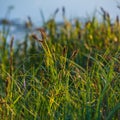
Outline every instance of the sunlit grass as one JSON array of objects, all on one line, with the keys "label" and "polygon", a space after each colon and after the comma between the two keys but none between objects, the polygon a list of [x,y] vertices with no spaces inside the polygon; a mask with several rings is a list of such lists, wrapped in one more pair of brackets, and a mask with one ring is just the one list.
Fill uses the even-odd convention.
[{"label": "sunlit grass", "polygon": [[3,30],[0,35],[0,50],[1,48],[0,57],[0,118],[3,120],[7,119],[10,120],[50,120],[95,120],[118,120],[120,117],[120,25],[118,19],[111,25],[109,16],[107,15],[102,22],[98,22],[98,20],[94,17],[83,26],[77,19],[73,26],[66,18],[62,26],[58,26],[54,19],[49,20],[44,26],[45,32],[43,29],[39,29],[41,35],[41,39],[35,34],[30,35],[26,36],[25,40],[20,44],[12,45],[16,42],[13,37],[10,41],[10,45],[7,41],[8,34]]}]

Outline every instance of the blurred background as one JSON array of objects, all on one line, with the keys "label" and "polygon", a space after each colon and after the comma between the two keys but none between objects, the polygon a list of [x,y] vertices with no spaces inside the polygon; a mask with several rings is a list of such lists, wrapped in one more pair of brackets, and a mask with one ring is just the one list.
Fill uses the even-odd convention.
[{"label": "blurred background", "polygon": [[[66,13],[65,15],[67,19],[71,19],[77,18],[84,22],[84,20],[95,15],[99,18],[100,15],[101,17],[101,13],[102,13],[100,8],[102,7],[110,14],[111,18],[111,20],[114,20],[118,14],[119,17],[120,15],[120,11],[117,6],[120,5],[120,2],[117,0],[0,0],[0,12],[1,10],[0,17],[0,26],[3,22],[4,19],[9,20],[12,24],[12,25],[20,27],[16,34],[21,31],[25,30],[23,23],[24,23],[28,20],[29,16],[34,24],[34,25],[41,26],[43,23],[43,18],[45,22],[46,21],[48,21],[53,15],[57,8],[58,12],[55,18],[55,19],[58,23],[63,21],[62,14],[62,7],[64,7],[66,11]],[[11,32],[16,32],[15,28],[11,28],[14,30]],[[0,28],[1,30],[1,26]]]},{"label": "blurred background", "polygon": [[[92,15],[95,10],[99,11],[100,7],[103,7],[106,11],[110,13],[110,14],[113,19],[116,15],[120,14],[120,11],[119,11],[116,6],[120,3],[116,0],[19,0],[21,1],[15,0],[0,0],[0,12],[1,10],[0,18],[8,17],[8,11],[7,11],[11,5],[13,8],[13,10],[11,12],[10,19],[17,19],[15,18],[25,19],[27,15],[28,16],[32,16],[30,17],[35,21],[37,21],[41,19],[40,12],[40,10],[42,10],[46,19],[48,19],[52,14],[55,10],[57,8],[61,9],[63,5],[66,8],[67,14],[66,14],[68,18],[81,17],[85,17],[88,15]],[[61,17],[60,12],[57,19],[59,20]]]}]

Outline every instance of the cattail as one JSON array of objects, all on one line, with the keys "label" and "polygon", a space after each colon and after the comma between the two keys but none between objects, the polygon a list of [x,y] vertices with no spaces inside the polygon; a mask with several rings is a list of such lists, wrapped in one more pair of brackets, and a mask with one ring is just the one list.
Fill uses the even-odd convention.
[{"label": "cattail", "polygon": [[43,28],[39,28],[35,30],[40,31],[43,41],[44,40],[48,37],[47,36],[45,30]]},{"label": "cattail", "polygon": [[62,16],[65,17],[65,7],[63,5],[62,10]]},{"label": "cattail", "polygon": [[31,34],[31,37],[39,42],[43,42],[43,40],[38,39],[38,38],[35,34]]},{"label": "cattail", "polygon": [[106,12],[102,7],[100,8],[103,13],[105,14]]},{"label": "cattail", "polygon": [[103,19],[106,20],[106,12],[101,6],[101,10],[103,13]]},{"label": "cattail", "polygon": [[14,37],[12,37],[10,43],[10,63],[9,61],[10,65],[10,75],[12,78],[13,65],[13,45]]},{"label": "cattail", "polygon": [[63,50],[63,54],[62,52],[63,56],[65,56],[67,52],[67,50],[66,46],[64,46]]},{"label": "cattail", "polygon": [[118,26],[119,24],[119,16],[116,16],[116,22]]},{"label": "cattail", "polygon": [[76,58],[75,57],[78,53],[78,49],[74,51],[73,52],[70,58],[72,59]]},{"label": "cattail", "polygon": [[59,12],[59,8],[57,8],[54,13],[53,17],[55,17],[58,12]]},{"label": "cattail", "polygon": [[81,39],[82,34],[81,36],[81,30],[79,30],[78,33],[78,39]]},{"label": "cattail", "polygon": [[12,51],[13,44],[14,38],[15,37],[12,37],[10,43],[10,51]]},{"label": "cattail", "polygon": [[39,40],[37,36],[35,34],[31,34],[31,37],[36,40]]},{"label": "cattail", "polygon": [[108,24],[110,25],[111,24],[110,17],[109,13],[106,12],[106,19]]}]

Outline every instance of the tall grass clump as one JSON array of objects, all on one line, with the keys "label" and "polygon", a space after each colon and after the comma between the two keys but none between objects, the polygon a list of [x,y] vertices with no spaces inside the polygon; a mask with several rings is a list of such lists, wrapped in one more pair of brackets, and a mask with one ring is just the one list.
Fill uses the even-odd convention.
[{"label": "tall grass clump", "polygon": [[[65,9],[63,9],[64,24],[58,25],[54,18],[50,19],[49,21],[44,23],[43,28],[36,29],[36,31],[40,31],[38,35],[34,33],[30,35],[27,35],[22,43],[16,43],[13,36],[7,43],[8,35],[6,30],[0,30],[0,46],[1,50],[0,55],[0,119],[3,120],[7,119],[8,120],[49,120],[47,119],[54,120],[120,120],[120,24],[117,16],[115,23],[111,23],[110,16],[102,7],[103,17],[103,21],[99,22],[96,17],[94,17],[83,25],[79,20],[75,20],[74,25],[70,21],[65,18]],[[58,12],[56,10],[55,14]],[[39,38],[39,34],[41,37]]]}]

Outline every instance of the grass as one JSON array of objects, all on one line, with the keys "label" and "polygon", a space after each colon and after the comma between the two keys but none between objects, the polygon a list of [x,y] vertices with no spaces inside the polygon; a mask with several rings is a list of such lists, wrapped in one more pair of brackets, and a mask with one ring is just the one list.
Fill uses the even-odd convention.
[{"label": "grass", "polygon": [[94,17],[83,25],[77,19],[74,23],[74,27],[68,20],[64,19],[64,25],[58,26],[55,19],[51,19],[46,23],[44,23],[43,27],[45,31],[43,29],[39,29],[41,37],[40,39],[36,34],[27,35],[22,44],[18,44],[14,42],[14,37],[11,39],[9,44],[7,41],[9,30],[3,29],[0,33],[0,50],[1,48],[0,57],[0,118],[3,120],[48,120],[120,120],[120,25],[118,17],[111,26],[110,16],[103,11],[103,21],[99,23],[96,17]]}]

